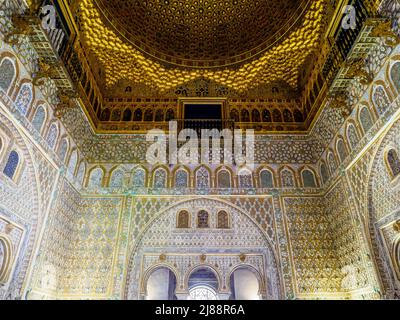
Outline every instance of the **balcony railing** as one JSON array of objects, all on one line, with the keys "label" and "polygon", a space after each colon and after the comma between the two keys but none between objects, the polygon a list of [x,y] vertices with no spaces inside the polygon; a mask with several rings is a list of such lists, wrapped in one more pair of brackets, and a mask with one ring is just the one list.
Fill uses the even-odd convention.
[{"label": "balcony railing", "polygon": [[180,131],[184,129],[191,129],[196,131],[199,136],[202,130],[211,130],[216,129],[220,131],[227,129],[234,130],[234,121],[230,119],[220,120],[222,119],[181,119],[179,120],[173,120],[178,122],[178,130]]}]

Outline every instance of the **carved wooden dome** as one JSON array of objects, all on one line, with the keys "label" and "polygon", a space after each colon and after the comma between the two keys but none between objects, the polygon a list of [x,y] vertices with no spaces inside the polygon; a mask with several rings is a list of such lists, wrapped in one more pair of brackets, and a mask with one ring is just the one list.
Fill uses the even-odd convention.
[{"label": "carved wooden dome", "polygon": [[227,0],[223,1],[195,0],[96,0],[97,4],[103,13],[103,17],[107,23],[112,25],[119,34],[141,51],[157,59],[171,64],[194,67],[219,67],[233,64],[247,60],[264,51],[283,38],[286,32],[293,27],[305,11],[307,0],[291,0],[287,1],[273,0]]}]

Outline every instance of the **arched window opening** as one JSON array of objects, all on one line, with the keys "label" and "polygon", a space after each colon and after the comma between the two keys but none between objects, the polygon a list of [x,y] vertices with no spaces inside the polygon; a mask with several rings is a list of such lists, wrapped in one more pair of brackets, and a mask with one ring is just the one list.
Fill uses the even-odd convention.
[{"label": "arched window opening", "polygon": [[393,179],[398,177],[400,174],[400,160],[397,151],[394,149],[392,149],[387,152],[387,163],[390,174]]},{"label": "arched window opening", "polygon": [[167,174],[165,170],[163,169],[159,169],[154,172],[153,183],[153,187],[156,189],[163,189],[167,187]]},{"label": "arched window opening", "polygon": [[20,112],[25,116],[31,103],[33,99],[33,88],[31,83],[24,83],[21,87],[20,91],[19,92],[15,101],[15,105]]},{"label": "arched window opening", "polygon": [[144,121],[148,122],[152,122],[154,120],[153,117],[154,119],[154,114],[153,110],[149,109],[147,110],[146,110],[144,118]]},{"label": "arched window opening", "polygon": [[233,109],[230,114],[231,116],[231,120],[233,120],[235,122],[240,122],[240,117],[238,111],[235,109]]},{"label": "arched window opening", "polygon": [[110,187],[113,188],[120,188],[123,186],[124,178],[124,174],[123,170],[117,169],[112,172],[112,173],[110,181]]},{"label": "arched window opening", "polygon": [[382,86],[378,85],[380,86],[376,87],[373,95],[373,102],[375,106],[379,113],[379,114],[383,115],[389,107],[390,105],[390,101],[388,96],[385,90]]},{"label": "arched window opening", "polygon": [[164,120],[164,111],[160,109],[158,110],[157,111],[155,117],[155,121],[158,122],[163,122]]},{"label": "arched window opening", "polygon": [[254,272],[245,268],[239,268],[232,273],[230,280],[230,284],[232,295],[230,300],[260,300],[259,292],[260,290],[260,286],[259,281],[257,277]]},{"label": "arched window opening", "polygon": [[285,109],[283,113],[284,121],[287,122],[292,122],[294,121],[293,116],[290,110],[286,109]]},{"label": "arched window opening", "polygon": [[327,168],[325,164],[323,162],[320,167],[320,171],[323,183],[326,184],[328,182],[329,178],[329,176]]},{"label": "arched window opening", "polygon": [[201,167],[196,173],[196,185],[197,189],[201,190],[205,190],[209,188],[210,188],[210,176],[208,171],[205,167]]},{"label": "arched window opening", "polygon": [[189,181],[188,173],[184,170],[181,170],[177,171],[175,179],[175,187],[178,188],[188,188],[188,179]]},{"label": "arched window opening", "polygon": [[293,173],[289,169],[285,169],[281,171],[281,177],[282,187],[287,188],[291,188],[295,187],[295,179]]},{"label": "arched window opening", "polygon": [[15,77],[16,72],[13,64],[10,59],[6,58],[4,59],[3,59],[0,65],[0,87],[3,91],[7,93]]},{"label": "arched window opening", "polygon": [[130,109],[126,109],[124,112],[123,117],[123,121],[127,122],[130,121],[131,121],[132,115],[132,111]]},{"label": "arched window opening", "polygon": [[68,142],[66,138],[64,138],[61,142],[59,147],[58,154],[59,157],[62,162],[66,161],[65,160],[66,154],[68,150]]},{"label": "arched window opening", "polygon": [[241,122],[250,122],[250,115],[248,110],[244,109],[243,111],[242,109],[241,116]]},{"label": "arched window opening", "polygon": [[134,121],[141,122],[143,119],[143,113],[141,109],[136,109],[134,113]]},{"label": "arched window opening", "polygon": [[330,153],[328,156],[328,160],[329,164],[332,174],[336,171],[337,167],[337,163],[335,158],[333,154],[334,153]]},{"label": "arched window opening", "polygon": [[239,182],[239,187],[244,189],[248,189],[253,187],[252,175],[250,171],[245,170],[240,171],[238,176]]},{"label": "arched window opening", "polygon": [[9,155],[7,162],[3,171],[4,174],[8,177],[13,180],[14,179],[17,172],[18,167],[20,162],[20,159],[18,153],[15,151],[11,151],[11,152]]},{"label": "arched window opening", "polygon": [[78,159],[78,154],[76,150],[74,150],[71,155],[70,158],[68,166],[68,170],[73,176],[75,173],[76,167]]},{"label": "arched window opening", "polygon": [[252,112],[252,118],[253,122],[261,122],[261,117],[260,112],[256,109],[255,108]]},{"label": "arched window opening", "polygon": [[262,170],[260,174],[260,184],[261,188],[274,188],[274,181],[273,174],[268,170]]},{"label": "arched window opening", "polygon": [[109,121],[110,119],[111,113],[109,109],[106,109],[102,111],[100,119],[102,121]]},{"label": "arched window opening", "polygon": [[58,130],[57,125],[53,123],[50,128],[48,133],[47,138],[46,140],[48,144],[51,149],[54,149],[58,135]]},{"label": "arched window opening", "polygon": [[190,228],[190,215],[188,211],[181,211],[178,216],[178,219],[177,228],[182,229],[186,229]]},{"label": "arched window opening", "polygon": [[353,126],[355,125],[350,124],[348,127],[347,132],[349,145],[350,145],[352,149],[355,149],[357,146],[359,142],[359,138],[355,127]]},{"label": "arched window opening", "polygon": [[170,109],[169,109],[166,114],[165,121],[169,122],[170,121],[175,119],[175,114],[174,110]]},{"label": "arched window opening", "polygon": [[231,188],[231,177],[230,173],[226,170],[222,170],[218,172],[218,187],[222,189],[227,189]]},{"label": "arched window opening", "polygon": [[167,268],[161,267],[152,272],[147,281],[146,288],[147,296],[144,298],[147,300],[156,300],[158,301],[163,300],[177,300],[175,294],[177,282],[175,274]]},{"label": "arched window opening", "polygon": [[119,109],[115,109],[117,110],[113,110],[111,118],[111,121],[120,121],[121,119],[121,110]]},{"label": "arched window opening", "polygon": [[81,162],[81,163],[78,170],[77,176],[77,180],[81,186],[82,184],[83,186],[83,183],[85,175],[86,167],[84,162]]},{"label": "arched window opening", "polygon": [[145,184],[146,173],[144,169],[138,169],[134,171],[132,179],[132,186],[135,188],[141,188],[145,187],[146,183]]},{"label": "arched window opening", "polygon": [[365,133],[369,132],[373,125],[373,122],[371,114],[368,108],[364,106],[360,112],[360,122]]},{"label": "arched window opening", "polygon": [[273,121],[276,122],[282,122],[282,116],[281,112],[277,109],[276,108],[273,112]]},{"label": "arched window opening", "polygon": [[346,147],[342,139],[340,139],[337,144],[337,151],[341,162],[344,162],[348,155]]},{"label": "arched window opening", "polygon": [[46,115],[45,112],[44,108],[41,106],[39,106],[36,111],[34,116],[32,120],[32,125],[38,133],[41,133],[44,123]]},{"label": "arched window opening", "polygon": [[316,182],[316,180],[313,172],[309,170],[304,170],[302,173],[303,184],[305,188],[315,188],[317,187]]},{"label": "arched window opening", "polygon": [[263,122],[272,122],[272,118],[271,114],[269,110],[265,109],[264,111],[263,109]]},{"label": "arched window opening", "polygon": [[299,123],[304,121],[304,119],[303,115],[301,111],[296,109],[294,112],[294,118],[295,122],[298,122]]},{"label": "arched window opening", "polygon": [[217,228],[220,229],[229,229],[229,216],[227,212],[225,211],[221,211],[218,213],[217,220]]},{"label": "arched window opening", "polygon": [[99,188],[103,186],[103,179],[104,173],[102,169],[100,168],[95,168],[91,173],[89,179],[89,185],[88,183],[89,188]]},{"label": "arched window opening", "polygon": [[198,214],[197,224],[198,228],[209,228],[209,215],[207,211],[201,210]]},{"label": "arched window opening", "polygon": [[400,94],[400,62],[397,62],[392,66],[390,74],[391,79],[397,90]]}]

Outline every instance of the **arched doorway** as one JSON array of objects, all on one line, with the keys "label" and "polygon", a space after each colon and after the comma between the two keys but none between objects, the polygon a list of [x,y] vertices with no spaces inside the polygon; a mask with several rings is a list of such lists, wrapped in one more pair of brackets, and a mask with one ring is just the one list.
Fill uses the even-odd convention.
[{"label": "arched doorway", "polygon": [[146,285],[146,293],[145,300],[176,300],[175,292],[177,283],[175,274],[167,267],[161,267],[155,269],[149,274]]},{"label": "arched doorway", "polygon": [[230,285],[232,294],[230,300],[260,300],[260,286],[259,279],[255,271],[245,267],[239,267],[231,274],[230,279]]},{"label": "arched doorway", "polygon": [[188,286],[189,290],[189,300],[219,300],[217,291],[218,293],[219,284],[218,279],[214,272],[209,268],[205,267],[201,267],[190,274]]},{"label": "arched doorway", "polygon": [[[258,224],[247,214],[239,208],[219,199],[198,198],[181,201],[158,213],[155,217],[135,240],[131,249],[131,255],[125,287],[125,299],[133,300],[146,298],[147,294],[146,289],[148,276],[161,264],[174,271],[177,281],[175,296],[180,300],[185,300],[203,295],[211,299],[215,292],[220,300],[227,300],[231,297],[230,282],[230,277],[233,271],[244,265],[252,267],[259,273],[260,280],[259,293],[263,299],[279,299],[282,295],[282,285],[274,246],[269,238]],[[199,228],[196,222],[196,214],[203,209],[209,213],[209,228]],[[190,228],[181,229],[177,221],[177,215],[184,210],[190,213]],[[229,214],[229,229],[218,229],[218,214],[222,210]],[[208,271],[201,270],[203,277],[200,282],[196,272],[204,268],[211,270],[218,279],[218,288]]]}]

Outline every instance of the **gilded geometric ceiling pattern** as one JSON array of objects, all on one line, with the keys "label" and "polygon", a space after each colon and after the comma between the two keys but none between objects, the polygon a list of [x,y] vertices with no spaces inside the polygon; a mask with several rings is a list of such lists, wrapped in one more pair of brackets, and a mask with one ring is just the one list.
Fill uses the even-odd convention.
[{"label": "gilded geometric ceiling pattern", "polygon": [[119,0],[112,1],[96,0],[110,24],[133,45],[156,58],[165,62],[192,67],[217,67],[246,59],[266,49],[279,39],[288,28],[300,19],[306,8],[307,0],[294,1],[294,0],[284,2],[280,1],[240,0],[228,1],[169,1],[151,0],[147,1]]},{"label": "gilded geometric ceiling pattern", "polygon": [[[138,30],[143,22],[138,25],[127,16],[140,14],[126,7],[135,3],[125,1],[120,10],[115,9],[119,3],[108,1],[106,6],[115,18],[115,25],[124,24],[130,35],[140,38],[149,33],[157,33],[166,26],[165,33],[159,34],[160,39],[151,36],[143,51],[136,48],[144,44],[140,41],[133,45],[118,31],[107,23],[95,0],[82,0],[79,7],[80,11],[79,22],[82,37],[87,48],[101,66],[107,90],[121,81],[129,81],[133,84],[143,84],[162,93],[199,78],[209,79],[238,92],[243,92],[261,85],[266,85],[277,82],[284,82],[296,90],[301,68],[309,56],[319,48],[321,34],[324,29],[327,0],[318,0],[310,1],[305,13],[293,28],[286,28],[287,32],[283,38],[267,49],[257,58],[234,67],[227,67],[215,69],[209,68],[204,69],[175,67],[149,58],[145,52],[157,51],[173,55],[179,59],[179,55],[183,54],[194,61],[199,58],[208,59],[221,56],[218,48],[211,49],[216,38],[220,38],[220,33],[212,32],[216,12],[231,12],[222,22],[223,25],[246,29],[250,32],[241,43],[237,37],[244,33],[222,40],[223,45],[229,45],[232,50],[228,53],[239,54],[258,45],[258,37],[265,37],[259,41],[267,42],[283,27],[289,13],[295,14],[297,6],[291,1],[270,4],[258,13],[262,15],[273,12],[267,23],[275,26],[269,27],[270,33],[251,27],[258,19],[256,14],[251,24],[248,19],[261,5],[256,1],[245,10],[240,9],[250,1],[234,1],[229,6],[227,2],[219,8],[211,8],[200,6],[209,2],[187,1],[183,14],[191,16],[198,9],[204,8],[205,21],[191,30],[203,27],[208,30],[202,34],[187,35],[188,39],[195,39],[184,51],[170,49],[170,47],[178,48],[183,43],[179,36],[178,31],[169,39],[171,43],[166,43],[165,38],[176,23],[174,19],[181,13],[170,11],[152,1],[146,1],[140,12],[146,12],[153,19],[164,20],[163,24],[157,24],[154,28],[146,27],[139,33]],[[195,50],[203,43],[208,43],[203,51]],[[177,7],[177,0],[168,6],[171,10]],[[190,26],[190,18],[181,20]],[[141,20],[150,19],[145,14]],[[193,7],[188,7],[193,2]],[[197,11],[196,15],[202,15]]]}]

